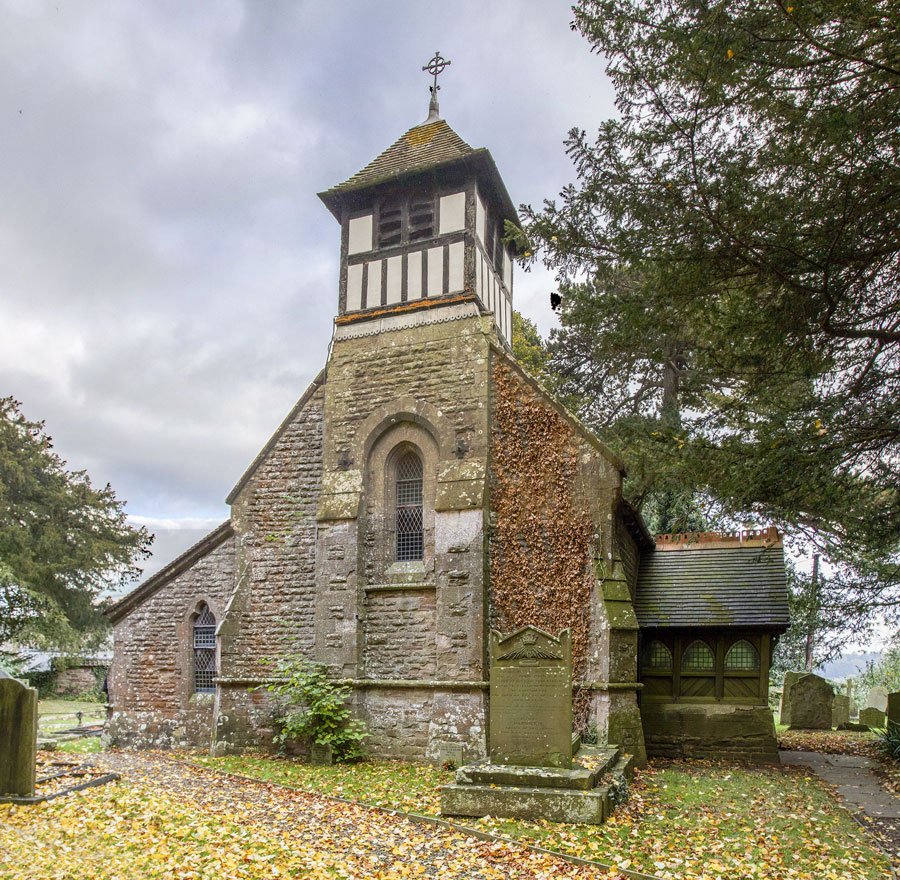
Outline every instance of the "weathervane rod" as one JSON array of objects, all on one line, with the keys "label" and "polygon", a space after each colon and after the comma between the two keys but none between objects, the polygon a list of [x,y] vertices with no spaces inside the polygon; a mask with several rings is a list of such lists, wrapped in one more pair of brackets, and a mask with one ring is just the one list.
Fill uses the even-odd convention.
[{"label": "weathervane rod", "polygon": [[433,121],[439,119],[439,110],[437,98],[437,93],[441,87],[438,84],[437,78],[451,62],[445,59],[441,56],[439,51],[436,51],[435,56],[421,69],[432,74],[434,78],[433,84],[429,88],[431,94],[431,98],[429,106],[429,116],[427,122]]}]

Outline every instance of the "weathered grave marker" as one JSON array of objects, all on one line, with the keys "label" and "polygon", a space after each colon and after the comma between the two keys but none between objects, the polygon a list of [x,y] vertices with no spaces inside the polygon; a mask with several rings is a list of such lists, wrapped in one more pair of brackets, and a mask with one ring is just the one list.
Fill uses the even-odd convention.
[{"label": "weathered grave marker", "polygon": [[571,640],[569,631],[565,630],[556,638],[534,627],[528,626],[505,637],[495,631],[491,632],[490,701],[489,753],[491,763],[538,767],[570,767],[572,762],[572,737]]},{"label": "weathered grave marker", "polygon": [[859,714],[859,723],[872,728],[881,728],[885,727],[886,717],[885,713],[875,707],[870,706],[861,710]]},{"label": "weathered grave marker", "polygon": [[888,693],[887,704],[887,708],[886,717],[889,722],[900,725],[900,692]]},{"label": "weathered grave marker", "polygon": [[37,727],[37,691],[12,678],[0,678],[0,794],[30,797],[34,795],[35,782]]},{"label": "weathered grave marker", "polygon": [[832,707],[834,695],[832,687],[825,679],[810,673],[802,676],[794,682],[790,690],[789,725],[791,729],[832,729]]},{"label": "weathered grave marker", "polygon": [[464,762],[464,751],[462,743],[444,742],[439,742],[438,747],[438,758],[439,762],[442,766],[446,764],[453,764],[455,768],[461,767]]},{"label": "weathered grave marker", "polygon": [[789,724],[790,708],[790,691],[795,682],[805,674],[801,672],[789,671],[784,675],[779,714],[779,720],[781,724]]},{"label": "weathered grave marker", "polygon": [[835,728],[849,723],[850,715],[850,699],[847,695],[834,695],[832,707],[832,726]]},{"label": "weathered grave marker", "polygon": [[491,632],[489,761],[480,761],[458,768],[455,783],[441,787],[441,811],[443,815],[492,816],[565,822],[599,824],[611,812],[611,787],[617,784],[600,781],[607,773],[621,785],[633,766],[633,758],[615,747],[593,746],[594,768],[572,762],[573,751],[581,742],[572,732],[572,668],[570,631],[564,630],[557,638],[535,627],[527,626],[507,636]]},{"label": "weathered grave marker", "polygon": [[866,701],[864,708],[875,708],[879,710],[884,714],[887,710],[887,706],[888,692],[886,688],[880,686],[876,686],[869,689]]},{"label": "weathered grave marker", "polygon": [[333,757],[332,746],[328,744],[320,744],[314,741],[310,746],[310,763],[316,765],[331,765],[333,762]]}]

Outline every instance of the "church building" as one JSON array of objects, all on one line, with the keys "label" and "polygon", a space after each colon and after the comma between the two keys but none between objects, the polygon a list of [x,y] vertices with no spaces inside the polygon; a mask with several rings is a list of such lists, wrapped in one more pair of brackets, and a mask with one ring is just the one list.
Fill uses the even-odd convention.
[{"label": "church building", "polygon": [[[114,658],[110,676],[109,736],[123,746],[192,745],[225,752],[272,743],[270,695],[258,687],[272,675],[271,659],[290,651],[324,663],[332,677],[351,684],[355,711],[368,725],[367,751],[374,756],[432,760],[460,747],[465,761],[484,757],[487,745],[490,630],[508,633],[529,623],[551,633],[571,630],[575,726],[646,760],[645,740],[662,753],[712,754],[722,742],[754,742],[752,758],[766,761],[774,751],[774,728],[765,711],[771,646],[787,624],[782,551],[776,535],[711,540],[709,549],[688,549],[692,540],[669,538],[663,551],[622,496],[624,464],[520,366],[511,353],[514,248],[505,238],[504,221],[520,222],[490,152],[468,146],[440,116],[434,88],[429,115],[348,180],[319,195],[340,228],[340,268],[333,336],[326,364],[231,491],[229,520],[113,606]],[[727,550],[731,569],[715,562]],[[703,592],[704,602],[692,604],[692,590]]]}]

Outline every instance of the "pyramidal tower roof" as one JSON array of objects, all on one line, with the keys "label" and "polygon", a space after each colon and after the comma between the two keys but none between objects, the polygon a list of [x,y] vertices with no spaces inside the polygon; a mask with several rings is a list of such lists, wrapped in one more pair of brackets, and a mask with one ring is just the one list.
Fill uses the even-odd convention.
[{"label": "pyramidal tower roof", "polygon": [[476,151],[458,136],[444,119],[428,120],[410,129],[360,171],[344,182],[332,188],[327,192],[340,192],[376,183],[460,159]]},{"label": "pyramidal tower roof", "polygon": [[414,175],[437,172],[456,166],[464,166],[477,176],[494,195],[503,216],[520,225],[514,205],[506,190],[490,152],[485,148],[472,148],[438,114],[437,102],[432,100],[429,116],[426,121],[411,128],[361,170],[342,183],[319,193],[319,197],[337,219],[341,220],[341,206],[346,203],[353,203],[362,192]]}]

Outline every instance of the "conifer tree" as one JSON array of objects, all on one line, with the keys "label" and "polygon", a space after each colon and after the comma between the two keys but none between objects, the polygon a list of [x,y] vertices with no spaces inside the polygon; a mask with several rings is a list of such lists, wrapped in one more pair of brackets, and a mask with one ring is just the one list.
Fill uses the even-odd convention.
[{"label": "conifer tree", "polygon": [[0,397],[0,643],[12,639],[41,647],[70,649],[82,646],[89,637],[101,635],[105,628],[99,601],[101,594],[140,572],[134,562],[149,554],[150,537],[145,529],[128,526],[122,504],[109,485],[96,490],[85,472],[66,470],[66,464],[52,449],[52,439],[44,432],[44,423],[26,420],[16,400]]},{"label": "conifer tree", "polygon": [[573,25],[603,58],[617,92],[618,117],[605,122],[595,136],[574,128],[566,143],[576,177],[557,199],[523,212],[531,248],[558,272],[562,329],[550,339],[550,365],[570,394],[580,393],[580,412],[629,463],[630,491],[638,500],[656,491],[700,491],[724,517],[768,519],[816,543],[836,572],[828,587],[853,610],[898,611],[900,516],[900,217],[900,38],[895,10],[887,0],[838,0],[810,5],[738,0],[715,4],[685,0],[580,0]]}]

